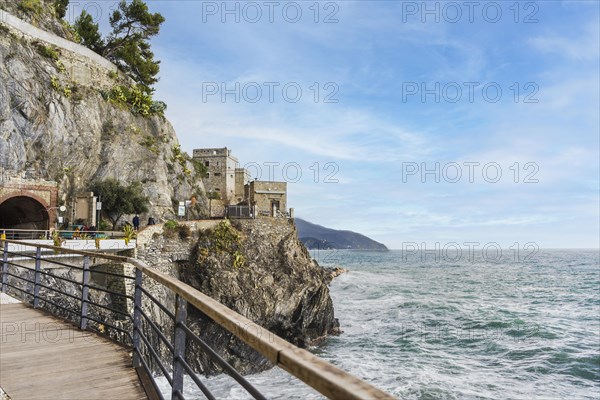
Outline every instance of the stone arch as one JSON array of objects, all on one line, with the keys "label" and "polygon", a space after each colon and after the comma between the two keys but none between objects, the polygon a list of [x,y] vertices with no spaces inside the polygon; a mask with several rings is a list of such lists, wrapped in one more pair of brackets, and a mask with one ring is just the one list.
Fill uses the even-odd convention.
[{"label": "stone arch", "polygon": [[0,229],[20,229],[43,230],[49,229],[50,223],[50,217],[49,206],[46,201],[31,192],[19,191],[0,198]]}]

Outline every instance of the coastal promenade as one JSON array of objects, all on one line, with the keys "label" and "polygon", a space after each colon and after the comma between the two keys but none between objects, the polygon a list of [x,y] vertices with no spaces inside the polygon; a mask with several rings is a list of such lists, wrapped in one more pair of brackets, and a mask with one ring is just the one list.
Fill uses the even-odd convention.
[{"label": "coastal promenade", "polygon": [[[166,398],[177,399],[198,398],[198,389],[207,399],[217,399],[202,377],[190,364],[193,360],[187,358],[188,350],[200,351],[215,363],[251,396],[258,400],[268,399],[230,363],[220,355],[218,346],[212,347],[193,330],[195,320],[187,316],[202,314],[238,340],[253,349],[273,365],[287,372],[328,398],[341,400],[394,399],[391,395],[290,343],[173,276],[165,274],[134,258],[97,252],[72,250],[61,247],[2,239],[2,260],[0,264],[1,299],[20,298],[24,303],[0,304],[0,386],[12,400],[29,399],[117,399]],[[25,244],[36,248],[31,254],[16,252],[8,245]],[[171,388],[162,388],[157,379],[167,383]],[[32,258],[34,266],[24,263],[24,258]],[[101,259],[111,265],[100,266],[97,261]],[[57,252],[69,257],[56,259]],[[184,387],[184,376],[190,384]]]},{"label": "coastal promenade", "polygon": [[89,331],[84,331],[43,311],[20,302],[11,301],[6,295],[0,303],[0,386],[12,400],[29,399],[147,399],[135,370],[131,365],[131,356],[127,350],[114,342]]}]

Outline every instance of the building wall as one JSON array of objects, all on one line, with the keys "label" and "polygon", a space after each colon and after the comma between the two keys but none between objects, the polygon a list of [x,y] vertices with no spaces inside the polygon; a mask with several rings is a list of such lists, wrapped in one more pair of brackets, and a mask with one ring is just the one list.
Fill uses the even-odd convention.
[{"label": "building wall", "polygon": [[235,168],[235,192],[234,197],[235,203],[239,203],[246,200],[247,198],[245,187],[249,180],[249,174],[247,170],[242,168]]},{"label": "building wall", "polygon": [[223,148],[193,149],[193,158],[201,161],[207,168],[208,172],[208,176],[203,179],[204,186],[207,193],[214,192],[218,192],[222,200],[228,202],[234,200],[235,192],[235,171],[239,163],[238,159],[231,155],[231,149]]},{"label": "building wall", "polygon": [[227,199],[229,203],[236,203],[235,196],[235,172],[239,164],[238,159],[230,155],[226,158],[226,162],[225,179],[226,179],[225,184],[226,191],[227,195]]},{"label": "building wall", "polygon": [[248,186],[249,196],[249,204],[256,207],[257,216],[261,216],[272,215],[272,206],[274,202],[278,202],[279,204],[278,210],[283,213],[287,212],[287,182],[256,181],[251,181]]},{"label": "building wall", "polygon": [[80,219],[84,220],[84,224],[90,226],[97,226],[96,220],[96,216],[97,212],[96,209],[97,199],[92,192],[82,194],[78,195],[75,200],[74,214],[71,221],[75,222]]}]

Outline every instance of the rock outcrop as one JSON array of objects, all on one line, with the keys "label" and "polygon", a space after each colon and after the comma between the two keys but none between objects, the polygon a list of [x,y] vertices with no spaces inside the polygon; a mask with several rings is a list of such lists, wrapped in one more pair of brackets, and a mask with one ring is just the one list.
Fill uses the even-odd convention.
[{"label": "rock outcrop", "polygon": [[[130,81],[108,63],[91,56],[88,49],[47,32],[39,32],[32,26],[0,10],[0,138],[0,168],[3,176],[23,176],[29,179],[51,180],[59,183],[59,203],[65,203],[77,193],[86,190],[90,182],[97,179],[116,178],[124,183],[137,181],[143,184],[145,194],[150,198],[152,214],[157,217],[172,217],[174,204],[196,194],[201,207],[205,202],[202,183],[191,160],[180,151],[176,135],[170,123],[160,114],[143,116],[124,104],[108,100],[106,94],[120,85],[130,85]],[[38,26],[60,32],[62,28],[59,22],[44,14],[39,20]],[[44,42],[49,36],[54,43]],[[56,44],[65,43],[63,48]]]},{"label": "rock outcrop", "polygon": [[[266,219],[233,221],[233,225],[226,221],[198,232],[191,238],[183,240],[176,236],[170,239],[157,232],[138,252],[138,257],[148,262],[161,258],[160,269],[173,275],[281,337],[301,347],[316,345],[328,335],[339,333],[339,323],[334,317],[334,311],[327,284],[328,277],[324,270],[310,257],[307,250],[298,239],[295,227],[289,219]],[[214,323],[201,313],[192,308],[188,312],[193,330],[222,356],[243,373],[256,372],[270,367],[269,363],[260,355]],[[192,344],[188,350],[187,358],[197,371],[209,374],[220,372],[220,367],[211,361],[202,350]],[[156,293],[164,298],[166,294]],[[187,260],[185,254],[189,250]]]}]

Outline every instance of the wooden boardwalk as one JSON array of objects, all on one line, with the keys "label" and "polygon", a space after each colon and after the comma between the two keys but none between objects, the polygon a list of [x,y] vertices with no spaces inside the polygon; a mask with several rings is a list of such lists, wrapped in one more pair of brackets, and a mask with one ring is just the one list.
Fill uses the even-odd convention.
[{"label": "wooden boardwalk", "polygon": [[81,399],[117,399],[130,400],[147,398],[136,372],[131,366],[131,356],[127,350],[112,342],[93,333],[80,330],[73,325],[58,319],[45,312],[20,304],[0,304],[0,385],[12,400]]}]

